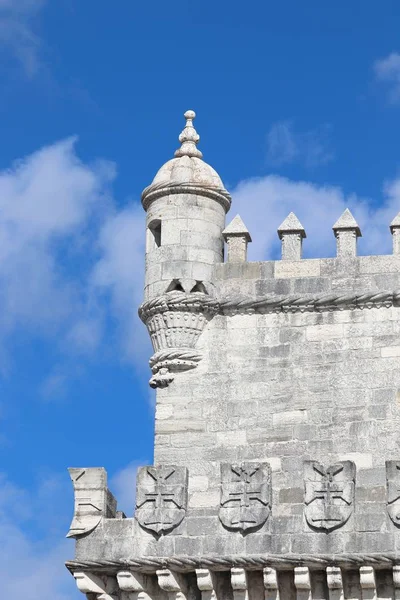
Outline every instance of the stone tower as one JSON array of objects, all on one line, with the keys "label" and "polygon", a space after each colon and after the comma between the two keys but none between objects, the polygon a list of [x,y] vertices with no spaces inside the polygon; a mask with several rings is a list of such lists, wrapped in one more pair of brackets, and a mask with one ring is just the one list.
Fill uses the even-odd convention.
[{"label": "stone tower", "polygon": [[175,158],[166,163],[143,193],[142,202],[147,213],[145,298],[139,313],[153,341],[150,384],[157,389],[154,466],[144,466],[138,471],[135,516],[119,513],[103,468],[69,469],[75,490],[75,513],[68,536],[76,538],[76,558],[67,564],[81,591],[91,600],[331,600],[400,599],[400,215],[392,220],[393,255],[357,257],[357,240],[362,231],[348,209],[332,227],[338,246],[336,258],[302,259],[302,244],[307,242],[305,228],[292,212],[277,229],[283,246],[281,261],[247,262],[250,233],[238,215],[225,228],[225,216],[232,202],[217,173],[202,160],[190,110]]}]

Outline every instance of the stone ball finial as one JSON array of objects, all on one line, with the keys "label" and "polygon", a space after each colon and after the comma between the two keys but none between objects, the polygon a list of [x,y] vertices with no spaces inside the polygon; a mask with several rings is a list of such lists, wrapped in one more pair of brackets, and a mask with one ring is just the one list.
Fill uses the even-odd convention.
[{"label": "stone ball finial", "polygon": [[202,154],[200,150],[198,150],[197,145],[200,139],[200,137],[197,132],[193,125],[193,121],[197,114],[192,110],[187,110],[184,114],[186,121],[185,127],[179,136],[179,140],[182,146],[175,152],[175,157],[179,158],[183,156],[202,158]]}]

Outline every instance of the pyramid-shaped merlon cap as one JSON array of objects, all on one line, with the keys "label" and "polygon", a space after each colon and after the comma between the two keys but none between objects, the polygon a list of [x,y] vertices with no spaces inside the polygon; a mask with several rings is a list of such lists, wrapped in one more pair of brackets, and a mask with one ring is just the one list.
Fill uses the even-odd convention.
[{"label": "pyramid-shaped merlon cap", "polygon": [[302,238],[306,238],[306,234],[305,230],[303,226],[297,217],[292,211],[281,224],[278,228],[277,233],[278,231],[279,238],[282,239],[282,235],[286,233],[295,233],[300,234]]},{"label": "pyramid-shaped merlon cap", "polygon": [[236,236],[240,236],[245,237],[248,242],[252,241],[250,234],[246,226],[241,218],[239,214],[234,217],[234,218],[230,223],[224,230],[222,234],[225,240],[230,237]]},{"label": "pyramid-shaped merlon cap", "polygon": [[354,230],[356,233],[357,238],[362,236],[359,226],[354,217],[347,207],[340,217],[333,226],[333,232],[344,230],[349,230],[347,231]]},{"label": "pyramid-shaped merlon cap", "polygon": [[390,229],[393,234],[394,229],[400,229],[400,213],[398,213],[394,218],[390,224]]}]

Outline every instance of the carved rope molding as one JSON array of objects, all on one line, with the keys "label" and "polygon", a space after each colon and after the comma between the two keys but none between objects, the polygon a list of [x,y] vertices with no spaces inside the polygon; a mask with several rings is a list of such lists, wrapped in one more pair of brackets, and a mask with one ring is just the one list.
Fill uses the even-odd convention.
[{"label": "carved rope molding", "polygon": [[185,556],[165,557],[144,557],[135,559],[119,560],[80,561],[76,560],[67,562],[66,566],[72,572],[79,570],[86,571],[93,571],[110,574],[126,568],[145,573],[153,573],[160,569],[169,569],[183,573],[192,571],[199,568],[205,568],[215,571],[221,571],[236,567],[252,570],[257,570],[267,567],[279,569],[288,569],[303,566],[316,569],[329,566],[335,566],[351,568],[367,565],[380,568],[389,567],[400,563],[400,554],[387,552],[388,553],[326,554],[292,554],[278,555],[274,554],[234,556],[207,556],[195,558],[190,558]]},{"label": "carved rope molding", "polygon": [[223,297],[219,302],[219,313],[224,314],[247,313],[255,312],[262,313],[275,313],[316,312],[340,310],[346,310],[378,308],[396,306],[400,305],[400,291],[393,292],[378,292],[362,294],[358,293],[346,294],[299,295],[281,296],[270,294],[257,299],[253,298],[247,298],[239,295]]}]

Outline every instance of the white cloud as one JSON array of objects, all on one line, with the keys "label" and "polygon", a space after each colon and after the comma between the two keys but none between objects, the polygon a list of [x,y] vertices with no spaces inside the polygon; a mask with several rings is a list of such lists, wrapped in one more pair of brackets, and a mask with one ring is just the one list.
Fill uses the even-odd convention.
[{"label": "white cloud", "polygon": [[373,65],[376,78],[380,81],[388,84],[389,88],[389,98],[391,102],[396,103],[400,101],[400,54],[394,52],[382,59],[376,60]]},{"label": "white cloud", "polygon": [[91,300],[89,288],[85,282],[95,258],[93,250],[98,229],[107,217],[110,205],[109,186],[115,175],[114,165],[103,161],[91,165],[83,164],[75,153],[75,139],[68,139],[43,149],[14,164],[11,169],[0,172],[0,285],[2,292],[0,296],[0,351],[4,359],[0,367],[4,371],[7,367],[7,353],[5,349],[10,336],[19,329],[25,332],[64,338],[77,349],[84,345],[93,347],[99,338],[96,303]]},{"label": "white cloud", "polygon": [[108,219],[100,232],[99,241],[101,256],[93,271],[91,283],[98,292],[107,291],[110,295],[113,313],[123,330],[124,348],[126,358],[138,358],[149,357],[151,352],[149,339],[145,327],[138,321],[137,310],[143,299],[144,265],[145,249],[144,245],[145,227],[145,215],[143,209],[140,205],[134,205],[114,214]]},{"label": "white cloud", "polygon": [[0,0],[0,44],[5,52],[7,50],[22,67],[27,77],[31,78],[37,73],[41,65],[40,56],[42,42],[36,30],[36,23],[38,15],[45,4],[46,0]]},{"label": "white cloud", "polygon": [[295,131],[292,121],[281,121],[273,124],[267,136],[267,159],[268,163],[274,166],[279,166],[296,162],[303,164],[305,167],[310,168],[325,164],[333,159],[333,154],[329,147],[329,126],[325,126],[308,131],[302,132]]},{"label": "white cloud", "polygon": [[304,242],[305,256],[322,257],[335,256],[335,239],[331,227],[347,206],[350,208],[359,224],[363,234],[360,244],[360,253],[382,254],[391,252],[391,238],[389,230],[389,223],[397,213],[400,206],[400,180],[395,180],[384,185],[382,203],[378,208],[368,199],[358,197],[354,194],[346,195],[339,187],[321,186],[305,181],[294,181],[278,176],[273,175],[265,177],[247,180],[240,183],[232,192],[233,198],[232,218],[237,212],[241,215],[252,236],[253,242],[249,247],[250,260],[259,260],[279,256],[280,243],[276,232],[279,225],[291,211],[295,212],[306,230],[307,238]]},{"label": "white cloud", "polygon": [[15,600],[25,598],[31,600],[40,600],[47,598],[54,600],[78,600],[83,596],[78,591],[72,578],[66,570],[64,563],[73,556],[73,544],[66,540],[60,542],[68,526],[68,517],[65,508],[65,499],[72,504],[72,492],[68,493],[64,485],[67,479],[61,481],[56,477],[41,480],[34,492],[29,492],[10,481],[2,474],[0,478],[0,582],[2,596]]}]

